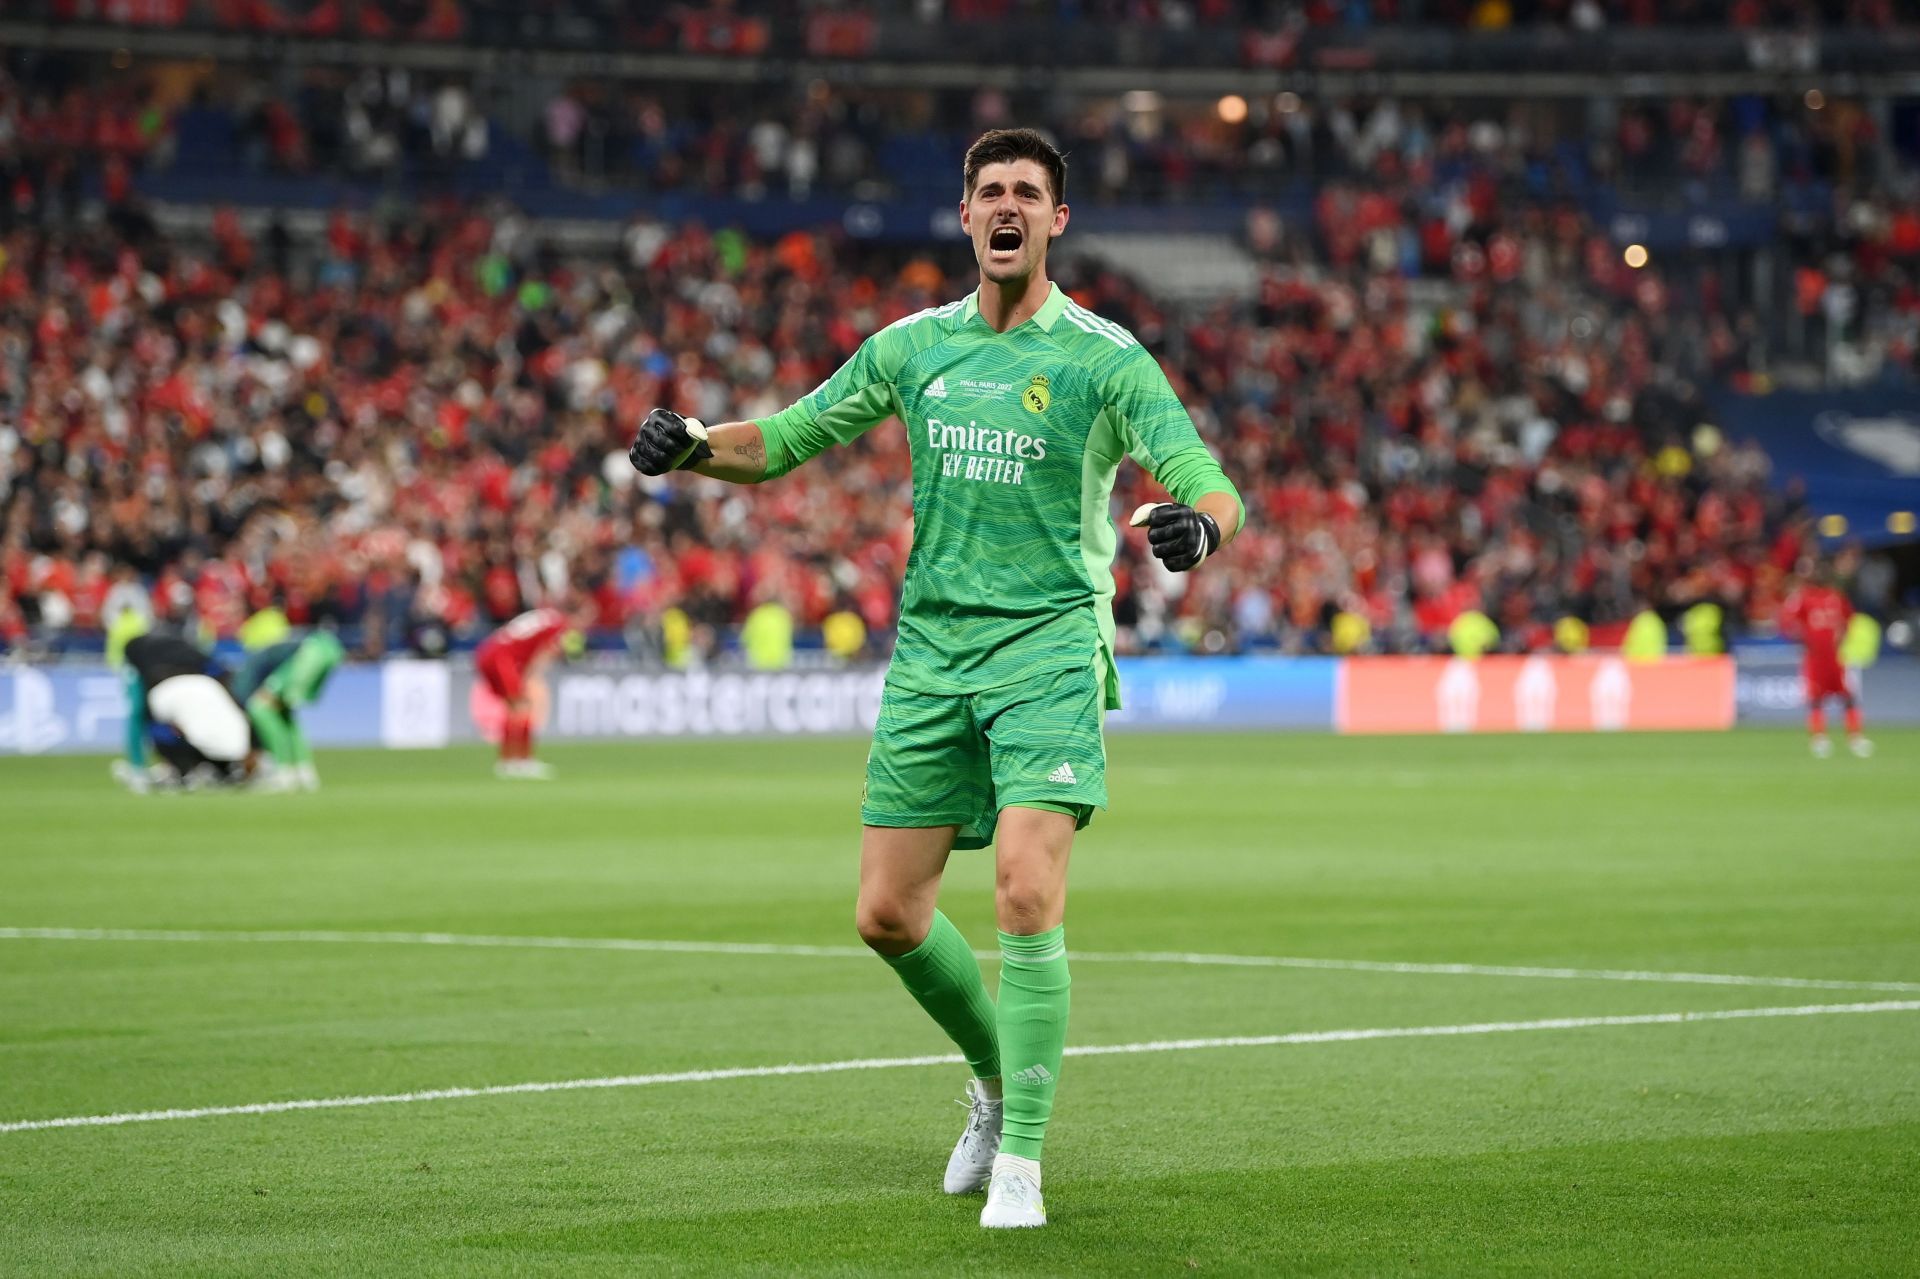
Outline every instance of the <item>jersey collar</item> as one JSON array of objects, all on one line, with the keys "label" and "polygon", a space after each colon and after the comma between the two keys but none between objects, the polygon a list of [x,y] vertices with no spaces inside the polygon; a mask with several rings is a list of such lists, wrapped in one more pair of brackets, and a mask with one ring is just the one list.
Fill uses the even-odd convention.
[{"label": "jersey collar", "polygon": [[[1063,313],[1069,300],[1063,288],[1055,281],[1049,280],[1050,293],[1046,299],[1026,323],[1033,323],[1046,332],[1050,332]],[[978,297],[980,292],[977,288],[965,298],[961,319],[962,324],[968,323],[979,314]]]}]

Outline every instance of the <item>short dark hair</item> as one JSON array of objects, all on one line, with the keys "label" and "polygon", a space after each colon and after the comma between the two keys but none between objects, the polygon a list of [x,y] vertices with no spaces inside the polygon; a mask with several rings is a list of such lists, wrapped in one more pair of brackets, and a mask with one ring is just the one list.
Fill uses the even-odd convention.
[{"label": "short dark hair", "polygon": [[1039,131],[1025,128],[991,130],[981,135],[968,149],[963,162],[964,196],[969,198],[976,187],[980,170],[991,164],[1028,160],[1038,163],[1048,176],[1053,203],[1064,203],[1066,171],[1066,161],[1061,152]]}]

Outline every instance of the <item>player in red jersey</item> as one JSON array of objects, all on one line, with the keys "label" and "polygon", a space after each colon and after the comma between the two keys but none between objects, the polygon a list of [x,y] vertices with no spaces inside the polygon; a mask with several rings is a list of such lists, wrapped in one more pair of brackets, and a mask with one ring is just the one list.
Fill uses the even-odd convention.
[{"label": "player in red jersey", "polygon": [[1871,754],[1873,745],[1863,736],[1861,711],[1853,691],[1849,688],[1838,650],[1854,612],[1830,568],[1823,568],[1815,577],[1803,581],[1785,601],[1780,614],[1780,629],[1785,636],[1798,640],[1804,645],[1803,676],[1808,704],[1808,723],[1813,753],[1823,759],[1831,754],[1832,744],[1827,735],[1824,703],[1827,698],[1839,698],[1844,706],[1845,724],[1852,753],[1863,758]]},{"label": "player in red jersey", "polygon": [[567,613],[555,608],[538,608],[518,615],[490,635],[476,650],[476,671],[507,708],[495,773],[499,777],[524,780],[545,780],[551,776],[551,767],[532,758],[532,707],[528,692],[528,676],[548,661],[574,631],[574,621]]}]

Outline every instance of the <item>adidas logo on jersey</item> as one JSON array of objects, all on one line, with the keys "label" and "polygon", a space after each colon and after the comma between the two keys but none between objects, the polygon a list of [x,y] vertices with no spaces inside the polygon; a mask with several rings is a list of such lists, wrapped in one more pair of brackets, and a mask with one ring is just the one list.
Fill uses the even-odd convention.
[{"label": "adidas logo on jersey", "polygon": [[1029,1086],[1043,1086],[1054,1081],[1054,1077],[1044,1065],[1036,1064],[1025,1069],[1013,1073],[1011,1077],[1014,1081]]},{"label": "adidas logo on jersey", "polygon": [[1077,779],[1069,763],[1063,762],[1058,768],[1048,775],[1047,780],[1051,782],[1068,785],[1076,784]]},{"label": "adidas logo on jersey", "polygon": [[924,394],[930,398],[946,398],[948,394],[944,375],[940,375],[926,387]]}]

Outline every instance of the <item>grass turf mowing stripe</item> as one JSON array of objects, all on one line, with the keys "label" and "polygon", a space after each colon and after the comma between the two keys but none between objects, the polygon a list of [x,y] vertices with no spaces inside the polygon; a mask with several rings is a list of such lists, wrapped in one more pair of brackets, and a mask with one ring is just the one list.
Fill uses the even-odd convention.
[{"label": "grass turf mowing stripe", "polygon": [[[458,1087],[392,1094],[306,1099],[223,1106],[0,1122],[0,1133],[361,1107],[521,1094],[631,1087],[956,1064],[965,1062],[958,1053],[730,1068],[473,1087]],[[1389,1039],[1471,1036],[1507,1033],[1829,1015],[1851,1015],[1920,1011],[1920,1001],[1882,1001],[1869,1003],[1769,1007],[1729,1010],[1575,1017],[1418,1027],[1346,1029],[1269,1035],[1161,1040],[1115,1045],[1069,1046],[1066,1056],[1107,1056],[1233,1048],[1336,1043]]]},{"label": "grass turf mowing stripe", "polygon": [[[684,940],[481,935],[428,932],[362,932],[331,930],[171,930],[39,927],[0,927],[0,940],[38,940],[201,943],[379,944],[868,959],[872,953],[867,947]],[[1443,975],[1869,991],[1893,993],[1920,993],[1920,982],[1809,978],[1709,973],[1389,961],[1185,952],[1069,952],[1071,961],[1214,966],[1267,967],[1421,975]],[[998,959],[999,951],[975,951],[981,959]]]}]

